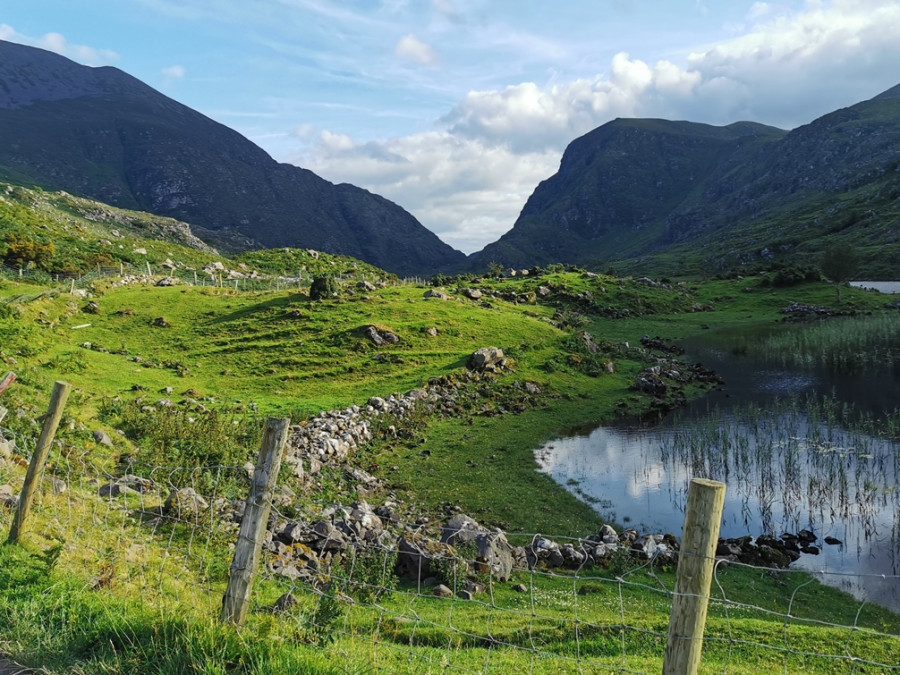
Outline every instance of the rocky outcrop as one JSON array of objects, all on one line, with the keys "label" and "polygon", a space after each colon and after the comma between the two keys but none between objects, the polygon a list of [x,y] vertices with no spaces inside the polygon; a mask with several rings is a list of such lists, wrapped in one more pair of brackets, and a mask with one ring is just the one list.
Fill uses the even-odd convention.
[{"label": "rocky outcrop", "polygon": [[485,372],[483,371],[493,372],[501,370],[505,363],[505,357],[502,349],[495,347],[482,347],[469,356],[467,367],[474,371]]}]

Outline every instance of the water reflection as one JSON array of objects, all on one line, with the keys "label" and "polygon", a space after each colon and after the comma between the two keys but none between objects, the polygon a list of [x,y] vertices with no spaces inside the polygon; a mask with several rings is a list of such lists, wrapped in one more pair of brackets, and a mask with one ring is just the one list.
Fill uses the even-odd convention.
[{"label": "water reflection", "polygon": [[[592,504],[605,518],[646,531],[680,534],[688,486],[692,477],[708,477],[728,485],[721,536],[729,537],[810,530],[817,534],[820,555],[803,555],[794,567],[829,572],[824,580],[862,598],[900,610],[900,583],[895,579],[880,579],[879,575],[900,575],[900,439],[889,440],[841,428],[836,423],[845,400],[853,400],[860,410],[881,413],[884,400],[897,405],[898,382],[878,372],[865,387],[858,377],[844,379],[823,370],[794,371],[735,357],[719,347],[709,346],[699,360],[725,374],[728,387],[653,428],[598,428],[588,433],[557,440],[536,452],[540,467],[578,496]],[[824,544],[825,536],[842,543]],[[857,394],[870,391],[870,399]]]}]

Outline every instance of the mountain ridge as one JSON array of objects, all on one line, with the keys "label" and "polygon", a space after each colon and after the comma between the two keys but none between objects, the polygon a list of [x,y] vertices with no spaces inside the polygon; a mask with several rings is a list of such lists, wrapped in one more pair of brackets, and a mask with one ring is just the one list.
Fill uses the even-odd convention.
[{"label": "mountain ridge", "polygon": [[451,248],[395,203],[351,184],[334,184],[301,167],[279,163],[239,133],[167,97],[124,72],[112,67],[90,68],[43,50],[0,41],[0,175],[53,190],[64,190],[122,207],[168,216],[218,232],[251,239],[257,247],[304,247],[352,256],[399,274],[421,274],[464,261],[465,255]]},{"label": "mountain ridge", "polygon": [[[896,233],[900,218],[900,206],[890,190],[882,190],[900,166],[900,85],[866,101],[834,111],[789,132],[750,121],[721,126],[654,119],[615,119],[572,141],[564,153],[557,173],[537,185],[510,231],[469,258],[475,268],[494,262],[514,266],[560,262],[601,265],[607,263],[645,273],[678,273],[728,269],[797,255],[807,263],[837,239],[869,248],[871,267],[887,273],[890,251],[900,251]],[[838,236],[832,229],[850,217],[869,222],[873,217],[860,215],[868,201],[880,222],[866,230],[847,228]],[[664,258],[682,256],[684,265]],[[888,250],[873,250],[887,243]]]}]

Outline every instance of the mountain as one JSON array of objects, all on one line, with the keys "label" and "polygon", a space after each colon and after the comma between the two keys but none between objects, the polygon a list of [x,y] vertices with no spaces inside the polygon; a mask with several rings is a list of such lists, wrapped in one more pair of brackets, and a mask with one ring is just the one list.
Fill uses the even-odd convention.
[{"label": "mountain", "polygon": [[829,114],[789,132],[748,121],[722,127],[686,122],[651,119],[616,119],[573,141],[564,152],[558,173],[539,184],[527,202],[513,228],[499,240],[472,256],[473,263],[483,267],[492,262],[517,266],[563,262],[598,265],[615,262],[617,268],[658,274],[732,269],[743,264],[786,260],[812,263],[829,243],[848,243],[861,247],[867,270],[880,275],[895,275],[900,243],[900,85],[868,101]]},{"label": "mountain", "polygon": [[217,235],[218,247],[231,240],[235,247],[305,247],[356,257],[398,274],[423,274],[464,261],[464,255],[445,244],[398,205],[353,185],[331,183],[300,167],[279,163],[240,134],[167,97],[114,67],[85,67],[50,52],[0,40],[0,177],[53,190],[63,190],[121,207],[171,217],[207,228]]}]

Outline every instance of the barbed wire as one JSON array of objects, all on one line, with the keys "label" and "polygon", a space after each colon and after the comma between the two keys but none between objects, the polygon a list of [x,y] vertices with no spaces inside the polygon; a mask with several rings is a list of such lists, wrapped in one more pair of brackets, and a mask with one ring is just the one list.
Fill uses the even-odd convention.
[{"label": "barbed wire", "polygon": [[[548,539],[569,545],[583,554],[580,564],[570,569],[551,568],[536,559],[529,564],[516,563],[506,581],[493,580],[490,561],[463,542],[441,541],[441,524],[391,520],[382,531],[391,535],[348,540],[322,525],[324,536],[283,545],[275,526],[280,523],[336,522],[352,506],[280,494],[271,502],[270,530],[252,599],[255,614],[267,613],[292,629],[298,643],[328,650],[341,663],[380,672],[453,672],[472,673],[529,672],[658,672],[668,637],[668,621],[675,592],[673,570],[660,558],[621,558],[607,569],[592,562],[585,539],[525,532],[505,532],[507,540],[527,547]],[[139,597],[142,603],[161,609],[215,617],[221,603],[250,477],[245,466],[184,467],[131,464],[115,467],[57,441],[35,509],[36,526],[47,540],[60,543],[65,568],[94,590]],[[900,670],[900,619],[873,624],[863,611],[870,605],[860,600],[852,619],[843,624],[809,608],[819,579],[877,577],[897,584],[900,577],[770,568],[717,559],[704,648],[708,660],[723,672],[746,672],[748,664],[779,663],[785,673],[799,667],[895,672]],[[422,552],[412,577],[398,578],[401,539],[419,543]],[[750,596],[740,586],[750,575],[775,577],[779,597]],[[3,438],[15,440],[16,452],[27,458],[35,443],[28,435],[0,427]],[[24,473],[22,463],[0,460],[0,480],[15,485]],[[0,524],[9,526],[12,510],[0,507]],[[444,584],[450,594],[434,595],[438,584]],[[867,646],[878,645],[877,658],[865,650]],[[756,622],[737,624],[748,616]]]}]

